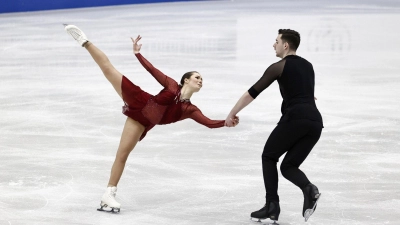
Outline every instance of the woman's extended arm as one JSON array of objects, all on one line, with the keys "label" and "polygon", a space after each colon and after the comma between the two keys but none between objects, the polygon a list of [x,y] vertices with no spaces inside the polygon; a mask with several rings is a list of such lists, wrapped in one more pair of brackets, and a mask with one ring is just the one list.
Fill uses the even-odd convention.
[{"label": "woman's extended arm", "polygon": [[136,39],[131,38],[133,42],[133,50],[135,55],[144,68],[164,87],[168,87],[167,88],[171,85],[177,85],[177,82],[171,78],[164,74],[159,70],[156,68],[140,54],[140,51],[142,44],[138,44],[138,41],[142,38],[139,34]]},{"label": "woman's extended arm", "polygon": [[[193,111],[187,116],[190,118],[203,125],[208,127],[209,128],[217,128],[225,126],[225,121],[223,120],[212,120],[202,114],[202,112],[196,106],[192,105],[191,107],[193,107],[192,109]],[[233,118],[233,126],[235,126],[239,123],[239,119],[238,117],[234,117],[236,118]]]},{"label": "woman's extended arm", "polygon": [[197,109],[190,114],[190,118],[191,118],[197,122],[203,125],[208,127],[209,128],[216,128],[223,127],[224,125],[224,121],[222,120],[212,120],[202,114],[202,112],[198,109]]}]

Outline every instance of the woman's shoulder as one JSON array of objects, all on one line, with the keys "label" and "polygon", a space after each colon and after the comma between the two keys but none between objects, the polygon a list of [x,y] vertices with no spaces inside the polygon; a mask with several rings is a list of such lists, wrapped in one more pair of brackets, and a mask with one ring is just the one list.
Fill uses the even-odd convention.
[{"label": "woman's shoulder", "polygon": [[172,91],[176,91],[181,89],[181,87],[174,79],[170,78],[169,77],[167,88]]}]

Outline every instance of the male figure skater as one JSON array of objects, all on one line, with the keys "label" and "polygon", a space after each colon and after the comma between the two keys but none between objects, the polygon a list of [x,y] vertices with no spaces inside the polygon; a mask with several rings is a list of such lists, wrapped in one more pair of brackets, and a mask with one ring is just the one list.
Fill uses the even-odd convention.
[{"label": "male figure skater", "polygon": [[280,90],[283,100],[281,108],[282,116],[266,142],[262,156],[262,163],[263,175],[266,192],[266,203],[264,207],[257,211],[251,213],[251,218],[259,220],[269,218],[275,222],[279,217],[280,211],[278,191],[278,183],[277,162],[282,155],[287,152],[281,164],[281,172],[283,176],[301,189],[304,195],[303,214],[306,222],[314,211],[320,195],[317,187],[310,182],[306,176],[299,168],[314,146],[319,140],[323,126],[322,118],[316,106],[314,95],[315,76],[312,64],[305,59],[296,55],[296,51],[300,43],[300,34],[294,30],[286,29],[279,29],[276,41],[273,46],[276,52],[276,56],[282,59],[268,67],[261,78],[247,91],[245,92],[232,109],[225,122],[227,126],[233,126],[231,119],[235,118],[237,113],[249,104],[276,79],[279,84]]}]

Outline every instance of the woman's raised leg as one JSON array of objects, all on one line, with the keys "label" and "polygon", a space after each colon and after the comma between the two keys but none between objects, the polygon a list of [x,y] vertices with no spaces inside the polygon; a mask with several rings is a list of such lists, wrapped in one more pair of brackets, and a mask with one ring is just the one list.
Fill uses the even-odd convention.
[{"label": "woman's raised leg", "polygon": [[82,30],[77,27],[73,25],[64,24],[66,32],[71,35],[81,46],[86,48],[100,68],[105,76],[120,96],[122,98],[121,86],[122,80],[122,74],[118,71],[113,66],[106,55],[91,42],[88,39]]},{"label": "woman's raised leg", "polygon": [[121,88],[122,76],[123,76],[119,71],[115,69],[106,55],[91,42],[87,42],[84,46],[98,65],[102,71],[105,76],[112,85],[121,98],[122,98],[122,92]]}]

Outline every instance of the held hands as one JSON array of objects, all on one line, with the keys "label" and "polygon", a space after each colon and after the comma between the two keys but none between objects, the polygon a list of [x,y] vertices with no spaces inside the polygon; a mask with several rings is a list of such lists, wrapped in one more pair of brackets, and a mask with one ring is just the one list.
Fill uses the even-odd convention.
[{"label": "held hands", "polygon": [[225,126],[230,127],[235,127],[239,122],[239,117],[237,116],[232,116],[234,117],[228,116],[225,121]]},{"label": "held hands", "polygon": [[139,34],[136,39],[133,39],[131,36],[131,39],[133,43],[133,50],[135,54],[139,53],[141,48],[142,44],[138,44],[138,41],[142,39],[140,38],[142,38]]}]

